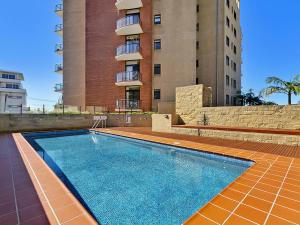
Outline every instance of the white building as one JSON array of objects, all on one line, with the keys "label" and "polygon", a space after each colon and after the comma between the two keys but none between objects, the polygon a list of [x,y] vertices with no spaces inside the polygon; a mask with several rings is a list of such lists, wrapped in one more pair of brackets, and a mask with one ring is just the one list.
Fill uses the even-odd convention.
[{"label": "white building", "polygon": [[0,113],[19,113],[29,110],[26,107],[27,102],[26,101],[27,94],[26,89],[24,89],[22,85],[22,81],[24,81],[24,77],[22,73],[2,70],[0,68]]}]

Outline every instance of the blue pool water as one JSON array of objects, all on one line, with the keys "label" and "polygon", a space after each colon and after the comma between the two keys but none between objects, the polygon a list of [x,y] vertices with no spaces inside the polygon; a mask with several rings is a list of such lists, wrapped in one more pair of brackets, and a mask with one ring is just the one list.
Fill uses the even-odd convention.
[{"label": "blue pool water", "polygon": [[251,162],[199,152],[116,136],[100,134],[85,133],[79,135],[65,136],[48,136],[43,133],[42,138],[36,134],[24,135],[31,138],[31,142],[45,160],[61,178],[99,222],[104,225],[177,225],[181,224],[200,208],[240,175],[250,166]]}]

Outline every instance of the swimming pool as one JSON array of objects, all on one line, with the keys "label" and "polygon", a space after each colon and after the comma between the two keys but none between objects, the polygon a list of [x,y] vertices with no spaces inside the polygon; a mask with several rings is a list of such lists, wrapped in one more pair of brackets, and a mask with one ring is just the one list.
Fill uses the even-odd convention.
[{"label": "swimming pool", "polygon": [[167,225],[181,224],[251,166],[252,162],[180,148],[117,136],[100,133],[92,133],[85,131],[71,132],[45,133],[33,133],[24,135],[47,163],[90,212],[98,222],[104,225],[116,224],[129,225],[156,225],[160,224]]}]

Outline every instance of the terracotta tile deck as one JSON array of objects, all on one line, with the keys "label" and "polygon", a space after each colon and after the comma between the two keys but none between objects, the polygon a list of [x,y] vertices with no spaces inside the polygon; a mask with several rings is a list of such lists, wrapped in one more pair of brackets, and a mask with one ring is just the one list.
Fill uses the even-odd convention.
[{"label": "terracotta tile deck", "polygon": [[17,148],[11,135],[0,135],[0,224],[6,225],[27,224],[47,225],[49,223],[44,210],[36,192],[33,184]]},{"label": "terracotta tile deck", "polygon": [[[0,135],[0,208],[0,224],[7,225],[14,224],[35,225],[52,224],[59,225],[63,224],[70,225],[74,225],[97,224],[91,216],[40,157],[37,153],[28,143],[21,134],[14,134],[10,135]],[[15,190],[16,194],[12,193],[12,197],[8,203],[3,205],[1,199]],[[13,199],[15,195],[16,200]]]},{"label": "terracotta tile deck", "polygon": [[206,137],[193,136],[177,134],[161,133],[151,131],[151,128],[137,127],[122,127],[118,128],[110,128],[113,130],[125,131],[133,133],[143,134],[148,135],[161,137],[170,138],[181,140],[186,140],[194,142],[212,145],[224,147],[228,147],[238,149],[254,151],[265,153],[273,154],[283,156],[291,157],[300,158],[300,147],[282,145],[272,144],[253,142],[233,140],[220,139],[216,138]]},{"label": "terracotta tile deck", "polygon": [[[142,128],[120,128],[116,129],[99,129],[99,131],[156,142],[199,150],[253,160],[257,163],[249,169],[245,173],[192,216],[185,224],[189,225],[222,224],[242,225],[247,224],[264,224],[268,225],[285,224],[300,224],[300,152],[299,148],[285,146],[221,140],[212,138],[203,138],[180,135],[153,133],[148,129]],[[2,222],[10,220],[14,225],[17,219],[27,221],[23,224],[97,224],[93,219],[42,160],[35,151],[19,133],[12,135],[0,135],[0,191],[0,224],[10,224]],[[26,205],[32,204],[33,199],[37,202],[30,210]],[[23,189],[25,185],[31,188],[31,192]],[[12,202],[3,207],[2,201]],[[16,210],[18,206],[28,210]],[[20,188],[20,192],[11,192]],[[38,223],[43,218],[45,223]],[[3,191],[8,194],[3,195]]]}]

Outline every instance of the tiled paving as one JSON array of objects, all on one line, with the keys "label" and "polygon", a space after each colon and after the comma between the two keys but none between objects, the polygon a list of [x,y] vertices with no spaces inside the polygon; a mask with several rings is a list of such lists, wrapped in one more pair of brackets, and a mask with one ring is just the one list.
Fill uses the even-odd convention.
[{"label": "tiled paving", "polygon": [[32,183],[29,175],[17,148],[11,135],[0,135],[0,225],[14,225],[18,224],[31,225],[47,225],[49,222],[45,214],[44,210]]},{"label": "tiled paving", "polygon": [[85,225],[90,224],[92,225],[97,224],[91,216],[66,187],[31,146],[30,145],[21,134],[13,134],[13,137],[30,176],[34,186],[50,223],[52,224],[65,225]]},{"label": "tiled paving", "polygon": [[[256,161],[255,165],[248,169],[245,173],[192,216],[189,220],[184,223],[187,225],[214,225],[218,224],[231,225],[257,224],[266,225],[279,225],[300,224],[300,158],[288,157],[277,155],[272,152],[272,154],[264,153],[263,148],[248,150],[243,149],[243,145],[238,145],[239,149],[225,146],[221,146],[222,140],[217,140],[218,146],[204,143],[188,141],[175,135],[165,134],[155,134],[144,128],[118,128],[116,129],[99,129],[100,131],[139,139],[196,149],[197,150],[203,150],[214,153],[242,158]],[[266,148],[270,145],[265,145]]]},{"label": "tiled paving", "polygon": [[[119,128],[117,129],[105,129],[100,131],[115,134],[184,147],[253,160],[257,163],[252,167],[211,201],[192,216],[185,224],[189,225],[224,224],[242,225],[247,224],[264,224],[268,225],[285,224],[300,224],[300,154],[299,148],[285,146],[222,140],[211,138],[202,138],[183,135],[152,133],[149,129],[141,128]],[[12,134],[17,146],[14,143],[11,135],[0,135],[0,224],[6,224],[9,219],[13,225],[18,223],[17,219],[27,221],[21,224],[66,224],[97,224],[49,168],[20,134]],[[18,191],[23,184],[30,188],[32,192],[27,193]],[[49,218],[44,223],[36,222],[41,218]],[[9,203],[3,207],[2,201],[12,202],[9,209]],[[37,200],[37,204],[32,205],[32,199]],[[3,195],[3,191],[8,194]]]},{"label": "tiled paving", "polygon": [[300,147],[283,145],[271,144],[266,143],[250,142],[246,141],[230,140],[207,137],[193,136],[188,135],[174,134],[154,132],[151,131],[151,128],[137,127],[121,127],[119,128],[110,128],[115,130],[131,132],[148,135],[161,137],[170,138],[181,140],[186,140],[194,142],[212,145],[224,147],[228,147],[238,149],[254,151],[265,153],[273,154],[283,156],[291,157],[300,158]]}]

